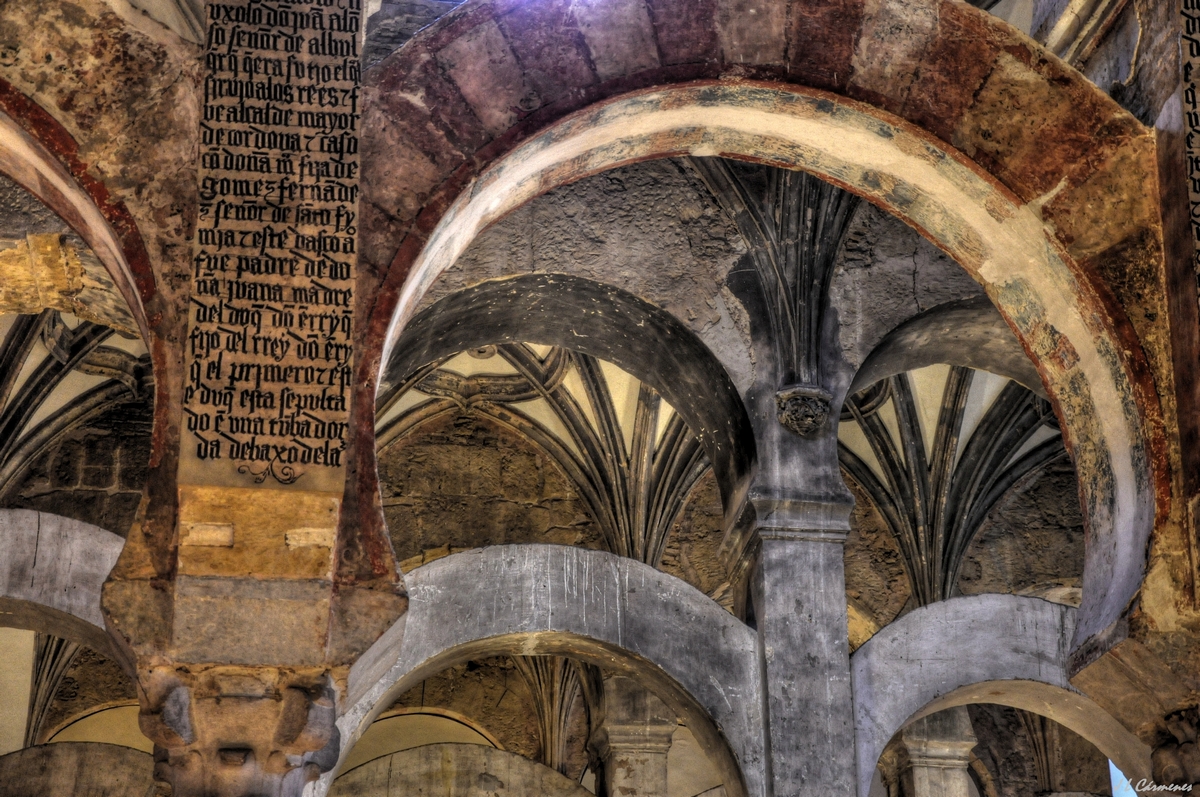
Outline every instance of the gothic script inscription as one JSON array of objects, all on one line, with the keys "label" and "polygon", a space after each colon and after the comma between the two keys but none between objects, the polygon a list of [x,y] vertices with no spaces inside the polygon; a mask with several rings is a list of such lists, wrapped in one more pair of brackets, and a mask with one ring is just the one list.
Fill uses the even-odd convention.
[{"label": "gothic script inscription", "polygon": [[[1191,251],[1193,272],[1200,283],[1200,95],[1200,10],[1200,0],[1181,0],[1182,28],[1181,54],[1183,131],[1185,138],[1186,175],[1189,195],[1189,218],[1192,241]],[[1191,543],[1193,547],[1193,583],[1200,585],[1200,541],[1200,496],[1193,496],[1190,501]],[[1200,590],[1196,590],[1196,600],[1200,603]]]},{"label": "gothic script inscription", "polygon": [[336,489],[344,458],[351,384],[351,343],[357,207],[361,0],[232,0],[207,3],[206,71],[201,129],[200,210],[193,268],[184,398],[186,430],[183,458],[192,480],[223,484],[294,484],[303,489]]},{"label": "gothic script inscription", "polygon": [[1187,176],[1189,189],[1189,216],[1193,239],[1193,268],[1200,276],[1200,105],[1198,101],[1198,83],[1200,79],[1200,0],[1182,0],[1183,28],[1182,55],[1183,87],[1183,107],[1186,141]]}]

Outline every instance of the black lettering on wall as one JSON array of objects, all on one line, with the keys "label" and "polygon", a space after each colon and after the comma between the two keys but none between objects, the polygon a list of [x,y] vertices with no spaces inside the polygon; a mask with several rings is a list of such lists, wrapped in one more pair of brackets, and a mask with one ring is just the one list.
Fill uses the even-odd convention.
[{"label": "black lettering on wall", "polygon": [[203,86],[199,221],[194,259],[184,399],[189,459],[233,466],[249,480],[294,483],[306,473],[343,466],[352,371],[353,286],[357,224],[361,0],[229,0],[207,3],[206,75]]}]

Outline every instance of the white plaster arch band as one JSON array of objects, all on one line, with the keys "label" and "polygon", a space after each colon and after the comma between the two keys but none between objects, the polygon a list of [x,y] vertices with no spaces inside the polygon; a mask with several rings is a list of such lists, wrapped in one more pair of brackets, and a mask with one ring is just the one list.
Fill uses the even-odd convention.
[{"label": "white plaster arch band", "polygon": [[1089,532],[1075,648],[1115,624],[1142,584],[1146,546],[1154,524],[1155,502],[1146,431],[1116,334],[1099,312],[1088,311],[1090,291],[1041,219],[1040,207],[1048,197],[1023,205],[980,168],[930,135],[878,109],[814,90],[774,84],[746,83],[705,83],[636,92],[588,108],[548,128],[487,169],[457,199],[436,226],[403,287],[384,342],[383,365],[423,294],[486,227],[535,197],[558,186],[635,161],[682,154],[738,158],[805,170],[854,192],[903,219],[963,265],[983,287],[1029,351],[1046,353],[1037,365],[1062,421],[1064,435],[1079,472]]},{"label": "white plaster arch band", "polygon": [[9,115],[0,110],[0,171],[35,196],[66,221],[83,239],[105,266],[138,324],[144,341],[150,341],[145,313],[134,275],[127,262],[116,232],[87,193],[57,159],[20,127]]},{"label": "white plaster arch band", "polygon": [[[568,546],[540,545],[504,545],[458,553],[423,566],[405,575],[410,602],[408,613],[357,661],[349,674],[347,708],[338,721],[342,742],[342,761],[369,723],[403,692],[445,668],[473,658],[492,655],[566,655],[643,678],[686,722],[723,776],[729,797],[765,797],[757,634],[687,583],[635,560]],[[337,773],[336,768],[307,788],[306,797],[324,796]]]},{"label": "white plaster arch band", "polygon": [[0,625],[39,631],[81,643],[119,661],[106,630],[100,607],[101,588],[124,546],[124,539],[113,533],[83,522],[51,514],[28,510],[0,509],[0,581]]},{"label": "white plaster arch band", "polygon": [[973,703],[994,703],[1031,711],[1055,720],[1091,742],[1133,780],[1150,776],[1150,749],[1099,706],[1070,686],[1067,674],[1068,649],[1075,622],[1075,609],[1034,598],[997,594],[953,598],[917,609],[881,630],[850,657],[855,715],[858,797],[867,797],[878,758],[893,735],[910,721],[943,709]]}]

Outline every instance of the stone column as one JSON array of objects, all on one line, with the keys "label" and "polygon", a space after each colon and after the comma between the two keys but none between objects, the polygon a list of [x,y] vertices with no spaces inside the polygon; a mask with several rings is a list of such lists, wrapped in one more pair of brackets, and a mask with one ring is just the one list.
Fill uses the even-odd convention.
[{"label": "stone column", "polygon": [[936,713],[913,722],[901,731],[900,742],[902,757],[900,776],[902,797],[970,797],[969,763],[971,750],[977,744],[967,709],[963,706]]},{"label": "stone column", "polygon": [[348,468],[344,452],[356,444],[373,446],[371,414],[350,422],[356,394],[370,393],[354,375],[356,283],[361,75],[358,49],[362,2],[295,4],[223,0],[208,2],[203,103],[196,109],[199,161],[196,226],[185,336],[148,341],[177,372],[157,373],[155,444],[143,508],[104,589],[101,607],[118,651],[137,672],[141,731],[156,745],[156,779],[169,784],[175,797],[299,797],[305,784],[336,765],[340,741],[334,722],[351,664],[407,610],[407,600],[379,511],[372,509],[373,478]]},{"label": "stone column", "polygon": [[677,723],[673,713],[654,695],[634,681],[615,675],[604,680],[604,720],[593,737],[593,743],[604,766],[605,794],[609,797],[667,797],[668,754]]},{"label": "stone column", "polygon": [[855,793],[853,715],[842,547],[848,530],[849,503],[773,502],[769,505],[756,500],[758,553],[751,583],[754,617],[758,632],[763,675],[770,793],[777,797],[852,797]]}]

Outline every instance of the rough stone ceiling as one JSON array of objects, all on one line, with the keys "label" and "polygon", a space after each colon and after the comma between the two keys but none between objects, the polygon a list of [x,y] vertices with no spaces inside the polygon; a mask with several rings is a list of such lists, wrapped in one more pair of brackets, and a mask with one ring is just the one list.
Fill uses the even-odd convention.
[{"label": "rough stone ceiling", "polygon": [[[942,408],[953,370],[950,365],[933,365],[907,372],[904,376],[910,385],[921,433],[920,443],[927,453],[935,449],[935,437],[942,433],[955,441],[952,451],[954,464],[958,463],[967,445],[985,417],[996,405],[997,400],[1011,383],[1016,389],[1021,387],[1006,377],[979,370],[973,370],[961,415],[941,417]],[[845,410],[839,428],[839,442],[859,457],[880,477],[884,478],[884,470],[859,422]],[[905,452],[896,414],[896,397],[888,390],[879,398],[886,380],[865,390],[863,394],[873,394],[872,411],[877,411],[890,438],[900,452]],[[1049,439],[1061,436],[1052,415],[1048,415],[1017,450],[1013,451],[1003,464],[1009,464]],[[948,423],[954,426],[943,430]]]}]

